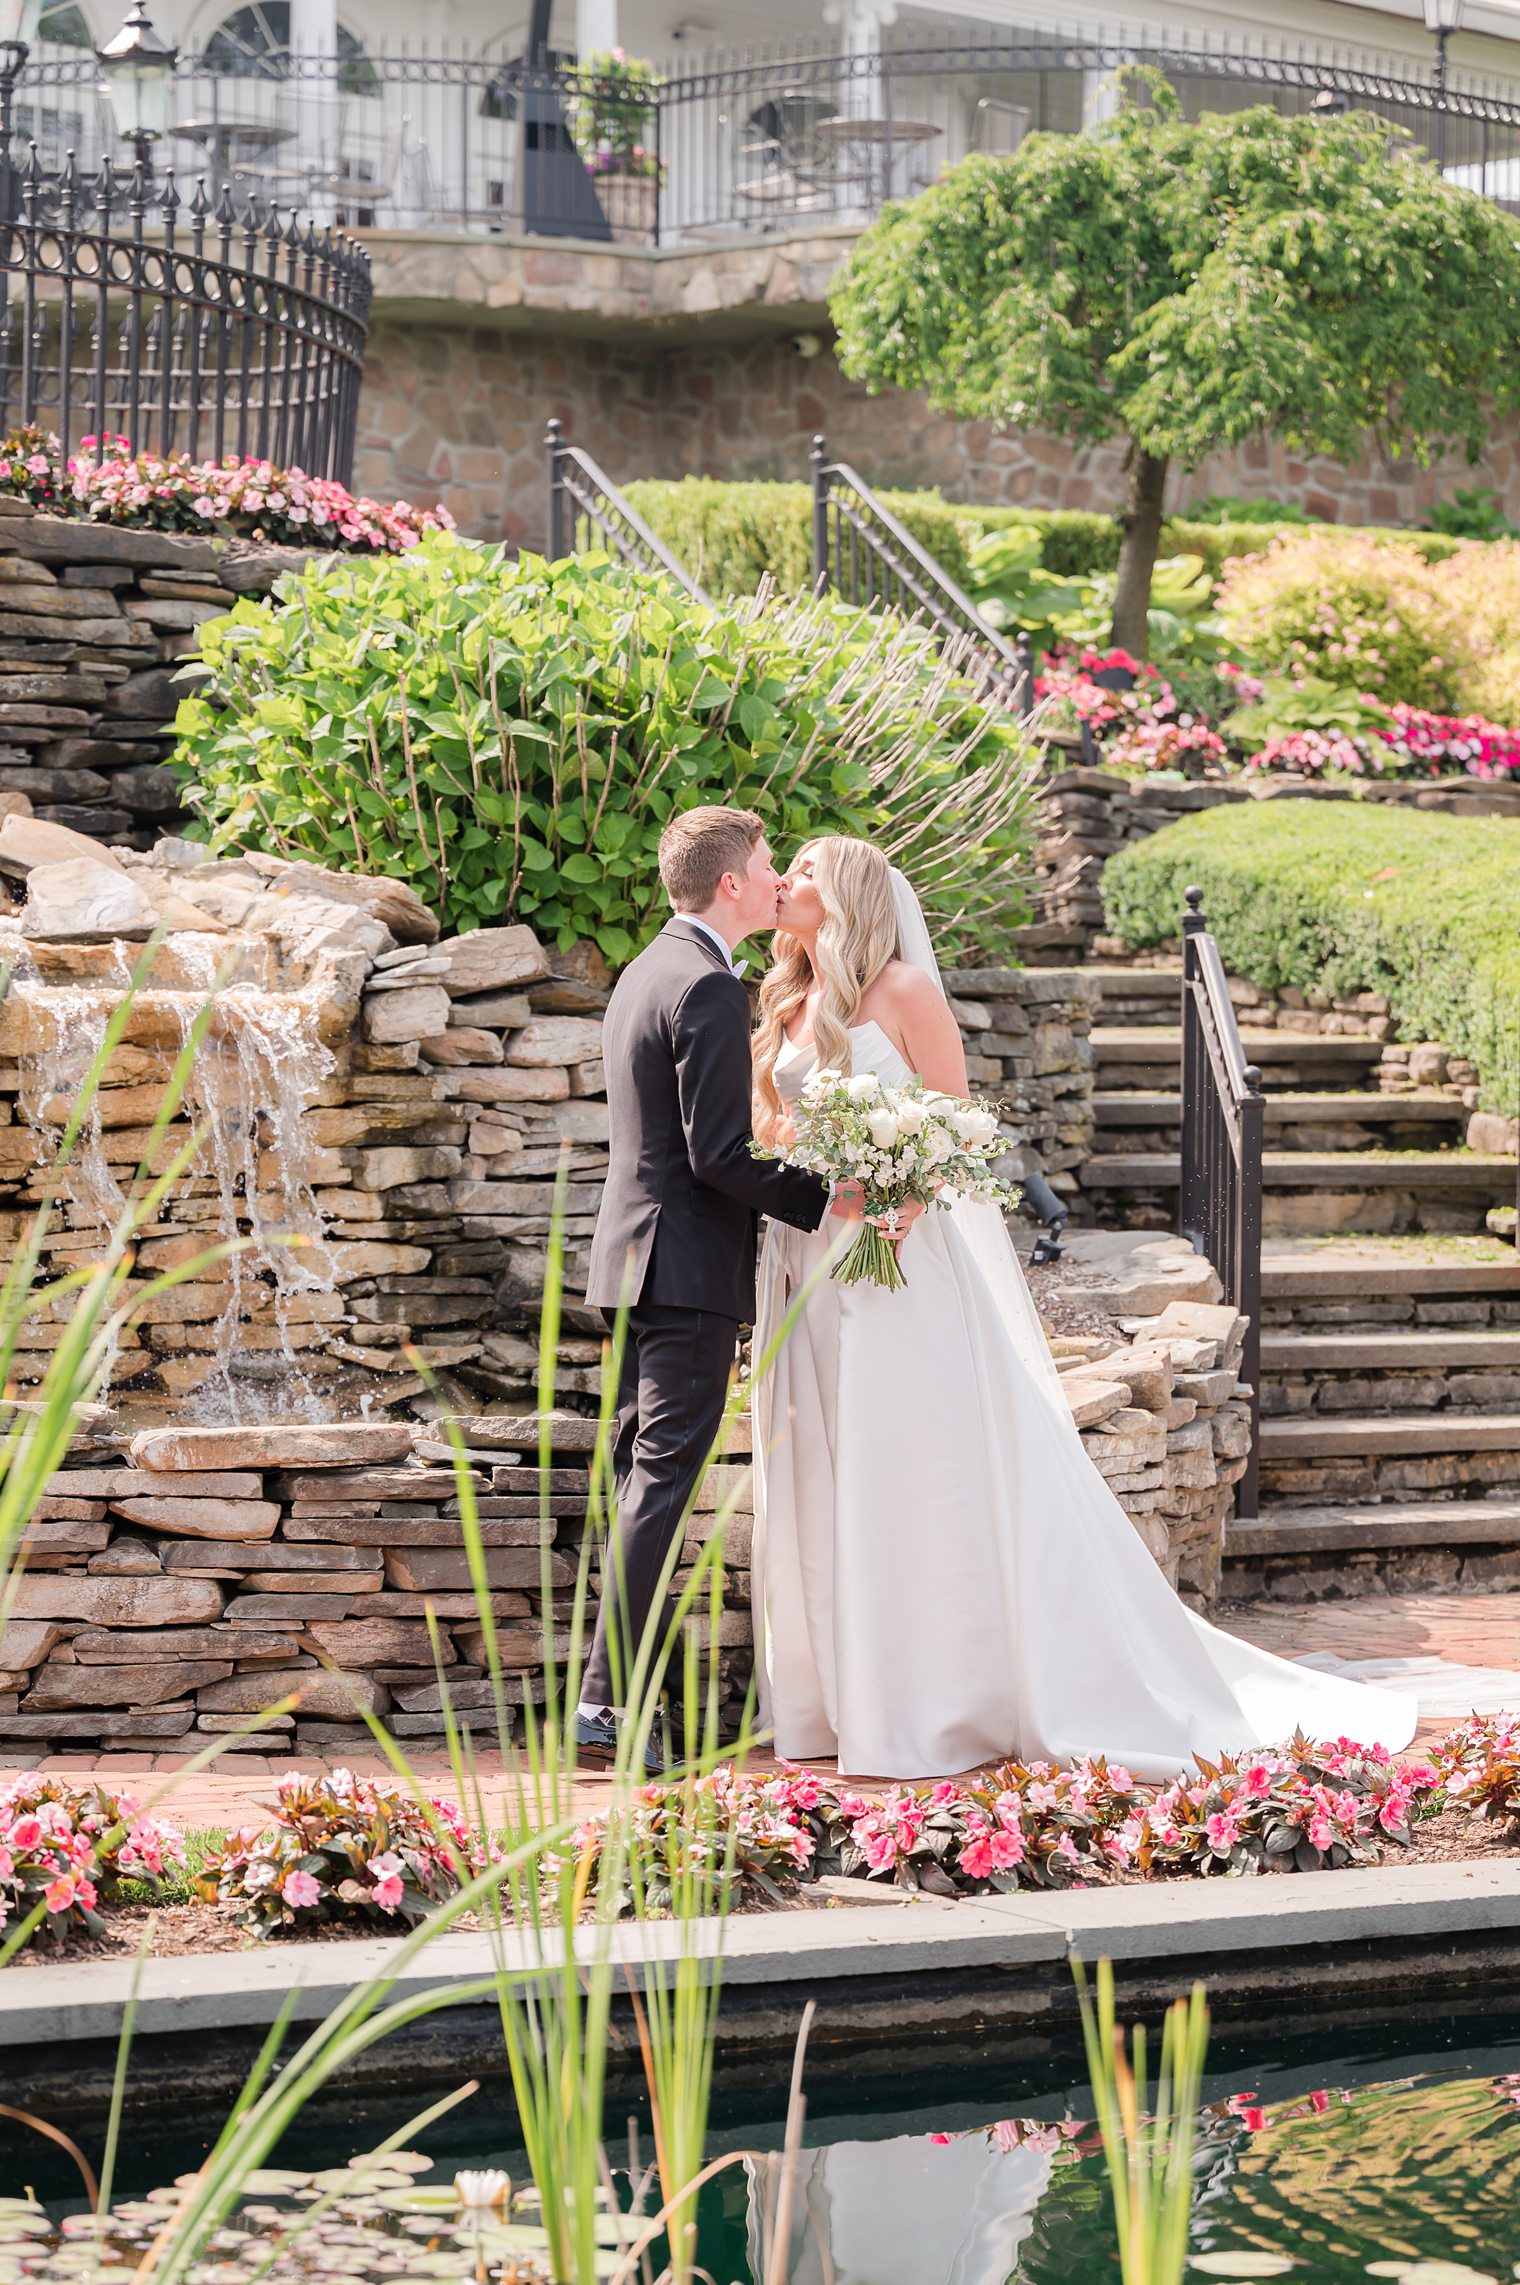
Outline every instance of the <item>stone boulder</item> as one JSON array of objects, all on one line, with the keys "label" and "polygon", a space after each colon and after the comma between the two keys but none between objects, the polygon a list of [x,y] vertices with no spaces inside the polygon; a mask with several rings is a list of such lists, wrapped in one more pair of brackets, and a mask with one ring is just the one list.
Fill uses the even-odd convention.
[{"label": "stone boulder", "polygon": [[[33,941],[107,942],[118,939],[140,941],[151,935],[159,917],[151,900],[120,866],[103,862],[99,844],[85,843],[91,854],[57,862],[38,862],[27,875],[27,901],[21,924],[23,935]],[[6,819],[4,825],[35,824],[35,820]]]}]

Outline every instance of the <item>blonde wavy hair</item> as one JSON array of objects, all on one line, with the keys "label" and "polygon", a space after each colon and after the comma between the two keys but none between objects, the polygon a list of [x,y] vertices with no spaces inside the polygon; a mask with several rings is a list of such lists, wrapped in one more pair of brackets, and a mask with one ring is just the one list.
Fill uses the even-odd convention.
[{"label": "blonde wavy hair", "polygon": [[759,993],[759,1022],[753,1041],[755,1133],[760,1140],[769,1142],[784,1108],[773,1074],[788,1024],[807,999],[816,972],[823,988],[812,1019],[818,1067],[851,1070],[850,1029],[866,990],[900,952],[889,861],[870,843],[847,837],[824,837],[806,846],[814,861],[813,878],[825,910],[812,957],[799,939],[778,930],[774,940],[775,957]]}]

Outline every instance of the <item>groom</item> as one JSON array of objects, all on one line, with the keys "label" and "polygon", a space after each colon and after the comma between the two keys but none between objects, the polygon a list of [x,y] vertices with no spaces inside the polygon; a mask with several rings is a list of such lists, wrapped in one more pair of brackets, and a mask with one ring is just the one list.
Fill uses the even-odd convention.
[{"label": "groom", "polygon": [[[746,936],[775,928],[779,883],[758,816],[738,809],[702,806],[674,816],[661,837],[658,870],[675,915],[619,979],[606,1012],[604,1050],[611,1128],[610,1167],[591,1250],[587,1299],[612,1321],[624,1301],[629,1309],[613,1453],[618,1516],[604,1565],[603,1593],[577,1715],[579,1759],[594,1764],[614,1759],[624,1686],[652,1612],[662,1572],[722,1416],[740,1325],[754,1317],[757,1218],[762,1213],[813,1231],[831,1208],[830,1186],[811,1172],[751,1157],[750,1006],[733,950]],[[840,1193],[831,1209],[846,1219],[859,1218],[859,1200]]]}]

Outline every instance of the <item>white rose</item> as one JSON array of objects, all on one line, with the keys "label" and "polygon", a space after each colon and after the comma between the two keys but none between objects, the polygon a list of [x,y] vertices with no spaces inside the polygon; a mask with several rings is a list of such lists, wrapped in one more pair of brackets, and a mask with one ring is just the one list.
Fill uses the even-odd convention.
[{"label": "white rose", "polygon": [[881,1083],[876,1074],[868,1072],[853,1076],[846,1083],[846,1091],[851,1101],[858,1103],[865,1103],[878,1097],[881,1092]]},{"label": "white rose", "polygon": [[950,1135],[943,1128],[936,1128],[927,1135],[923,1148],[923,1156],[929,1165],[942,1164],[953,1155],[955,1145]]},{"label": "white rose", "polygon": [[970,1139],[979,1146],[988,1146],[996,1140],[998,1135],[998,1122],[995,1113],[983,1110],[974,1115],[973,1130]]},{"label": "white rose", "polygon": [[950,1123],[960,1141],[969,1142],[974,1139],[978,1116],[977,1112],[965,1110],[957,1110],[951,1114]]},{"label": "white rose", "polygon": [[881,1107],[870,1112],[867,1124],[873,1142],[882,1150],[888,1149],[897,1142],[899,1131],[899,1120],[889,1108]]},{"label": "white rose", "polygon": [[914,1135],[922,1130],[924,1123],[924,1113],[922,1105],[912,1097],[906,1097],[899,1103],[897,1114],[899,1132],[905,1135]]}]

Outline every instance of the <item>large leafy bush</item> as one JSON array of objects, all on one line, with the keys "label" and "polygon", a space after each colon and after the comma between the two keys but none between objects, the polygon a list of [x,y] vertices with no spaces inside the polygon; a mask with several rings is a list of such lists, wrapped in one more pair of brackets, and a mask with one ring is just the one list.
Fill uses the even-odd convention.
[{"label": "large leafy bush", "polygon": [[1202,812],[1133,845],[1108,864],[1103,883],[1109,926],[1137,948],[1176,937],[1186,886],[1202,885],[1205,910],[1229,968],[1262,988],[1286,985],[1338,995],[1369,989],[1387,993],[1394,1017],[1410,1035],[1440,1040],[1478,1065],[1488,1106],[1513,1113],[1520,1077],[1515,1010],[1520,1001],[1520,824],[1504,818],[1466,818],[1359,801],[1343,803],[1257,802]]},{"label": "large leafy bush", "polygon": [[434,534],[404,558],[314,564],[270,606],[245,602],[200,630],[201,687],[180,706],[178,764],[217,846],[248,845],[408,881],[457,930],[514,916],[563,944],[592,938],[614,965],[626,959],[664,920],[655,849],[664,823],[676,809],[722,800],[758,809],[779,852],[820,831],[872,837],[909,871],[937,922],[946,956],[1003,955],[1025,910],[1027,767],[1022,734],[1006,715],[983,708],[917,629],[836,604],[799,599],[699,607],[665,581],[591,556],[544,565]]},{"label": "large leafy bush", "polygon": [[1449,711],[1456,708],[1471,653],[1461,614],[1441,572],[1406,547],[1352,529],[1323,527],[1292,538],[1278,538],[1265,554],[1227,565],[1216,605],[1226,635],[1249,661],[1262,669],[1308,674],[1392,701]]}]

